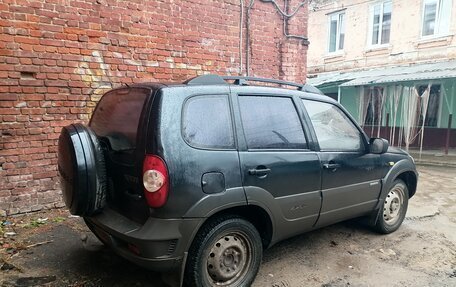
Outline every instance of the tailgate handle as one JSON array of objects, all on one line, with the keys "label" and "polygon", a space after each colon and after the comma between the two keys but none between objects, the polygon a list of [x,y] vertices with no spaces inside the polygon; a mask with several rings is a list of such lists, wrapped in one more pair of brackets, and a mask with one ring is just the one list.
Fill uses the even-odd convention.
[{"label": "tailgate handle", "polygon": [[129,191],[130,190],[127,190],[123,193],[132,199],[133,200],[138,201],[142,199],[142,196]]}]

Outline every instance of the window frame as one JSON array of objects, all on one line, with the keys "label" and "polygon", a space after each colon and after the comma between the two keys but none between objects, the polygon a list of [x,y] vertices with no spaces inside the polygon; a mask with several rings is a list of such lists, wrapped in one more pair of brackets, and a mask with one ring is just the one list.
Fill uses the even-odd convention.
[{"label": "window frame", "polygon": [[[206,93],[202,94],[195,94],[191,95],[184,100],[182,104],[180,120],[180,131],[182,140],[189,146],[196,149],[212,151],[234,151],[238,150],[238,145],[236,128],[234,119],[232,102],[231,101],[231,97],[229,93]],[[230,118],[231,130],[231,135],[233,139],[233,145],[230,147],[215,147],[200,145],[190,142],[189,142],[185,136],[184,127],[184,116],[188,106],[188,104],[192,99],[202,97],[208,98],[215,97],[222,97],[224,96],[228,103],[228,110]]]},{"label": "window frame", "polygon": [[[328,33],[327,40],[328,38],[327,49],[327,53],[330,54],[334,54],[341,53],[344,51],[345,47],[345,43],[346,17],[346,13],[345,9],[327,14],[328,18]],[[337,15],[336,37],[335,50],[333,51],[330,50],[331,40],[331,18]],[[341,15],[343,15],[343,19],[344,37],[344,41],[342,49],[339,48],[340,46],[341,25],[340,24]]]},{"label": "window frame", "polygon": [[[303,107],[305,116],[305,120],[309,122],[309,129],[311,129],[314,143],[316,146],[316,150],[320,152],[355,153],[364,153],[368,152],[369,144],[369,138],[364,131],[356,122],[354,118],[339,105],[341,104],[333,103],[328,101],[324,101],[316,99],[312,99],[304,97],[300,97],[300,100]],[[341,111],[345,116],[350,123],[358,130],[361,140],[361,145],[360,149],[356,150],[322,150],[316,133],[314,125],[309,114],[305,105],[304,101],[310,101],[332,105]]]},{"label": "window frame", "polygon": [[[310,138],[308,128],[305,123],[301,108],[293,95],[288,95],[277,93],[272,94],[266,93],[238,93],[236,94],[239,117],[239,123],[241,130],[239,136],[242,136],[245,146],[245,151],[250,152],[308,152],[312,150],[311,148],[313,145],[313,139]],[[245,131],[244,122],[242,118],[241,106],[239,98],[244,96],[245,97],[259,97],[282,98],[286,98],[290,99],[298,117],[299,122],[302,129],[305,141],[307,148],[249,148],[247,138]]]},{"label": "window frame", "polygon": [[[391,41],[391,34],[392,26],[390,23],[390,38],[388,42],[389,43],[382,43],[382,32],[384,21],[384,8],[385,4],[389,3],[391,6],[391,24],[392,22],[392,16],[393,4],[391,0],[387,0],[385,1],[381,1],[374,3],[369,6],[368,37],[367,41],[368,40],[367,46],[371,48],[376,48],[387,47],[390,45]],[[372,43],[373,37],[374,24],[375,8],[378,5],[380,5],[381,12],[380,16],[378,38],[378,42],[375,44]]]},{"label": "window frame", "polygon": [[[443,2],[445,1],[449,1],[451,3],[448,3],[451,9],[452,0],[423,0],[422,3],[422,9],[420,33],[420,37],[423,39],[429,39],[448,36],[447,35],[449,34],[449,30],[451,23],[451,10],[449,13],[449,17],[446,29],[446,31],[441,31],[442,11]],[[434,25],[434,29],[433,34],[426,35],[422,34],[424,33],[424,22],[426,9],[426,4],[429,3],[433,3],[431,2],[436,2],[436,13]]]}]

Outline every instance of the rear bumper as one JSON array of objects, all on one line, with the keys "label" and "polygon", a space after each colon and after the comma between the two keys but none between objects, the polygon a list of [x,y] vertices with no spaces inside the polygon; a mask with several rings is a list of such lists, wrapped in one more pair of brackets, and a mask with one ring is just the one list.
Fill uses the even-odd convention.
[{"label": "rear bumper", "polygon": [[199,218],[185,219],[168,219],[150,218],[142,225],[125,217],[113,210],[106,207],[102,213],[92,217],[85,218],[86,223],[93,233],[104,243],[109,246],[120,256],[142,267],[159,272],[169,271],[175,269],[180,268],[183,261],[184,255],[187,251],[198,228],[203,220]]}]

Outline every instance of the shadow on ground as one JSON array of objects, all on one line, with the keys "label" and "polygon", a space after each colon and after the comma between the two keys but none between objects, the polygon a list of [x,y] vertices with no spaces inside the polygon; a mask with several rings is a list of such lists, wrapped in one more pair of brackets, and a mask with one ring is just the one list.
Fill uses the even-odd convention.
[{"label": "shadow on ground", "polygon": [[[119,257],[108,248],[104,247],[91,233],[78,231],[62,223],[42,233],[36,234],[29,239],[31,245],[38,243],[49,242],[32,248],[20,251],[17,255],[8,260],[17,269],[5,275],[10,278],[4,282],[2,286],[36,286],[46,283],[50,286],[170,286],[161,280],[161,275],[141,268]],[[27,276],[31,280],[24,280]]]},{"label": "shadow on ground", "polygon": [[[7,276],[2,286],[40,286],[44,284],[48,286],[148,286],[158,287],[170,285],[176,274],[160,274],[144,269],[133,264],[116,255],[112,250],[104,246],[84,225],[81,219],[72,218],[46,229],[28,238],[29,245],[39,244],[38,245],[21,251],[6,261],[14,266],[14,269],[0,272]],[[341,232],[356,236],[356,233],[371,233],[359,221],[353,220],[323,229],[304,234],[279,243],[271,248],[265,251],[263,263],[266,263],[285,254],[291,255],[298,246],[307,246],[312,249],[313,239],[318,238],[322,233]],[[335,242],[329,243],[335,246]]]}]

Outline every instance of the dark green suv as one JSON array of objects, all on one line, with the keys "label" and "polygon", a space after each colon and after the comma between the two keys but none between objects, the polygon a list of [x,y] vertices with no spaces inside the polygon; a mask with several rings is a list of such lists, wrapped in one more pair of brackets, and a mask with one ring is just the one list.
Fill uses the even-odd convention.
[{"label": "dark green suv", "polygon": [[[101,97],[88,126],[74,124],[63,128],[59,141],[59,167],[64,200],[71,213],[82,216],[95,235],[118,254],[139,265],[158,271],[176,270],[181,276],[181,282],[189,286],[248,286],[253,282],[261,262],[263,250],[283,239],[354,217],[366,216],[373,227],[381,233],[390,233],[399,228],[405,216],[409,199],[416,192],[417,174],[413,159],[406,152],[389,146],[386,140],[368,137],[343,107],[311,86],[269,79],[204,75],[180,84],[140,84],[114,89]],[[267,86],[248,85],[253,82],[265,82]],[[276,84],[295,88],[291,89],[271,87]]]}]

